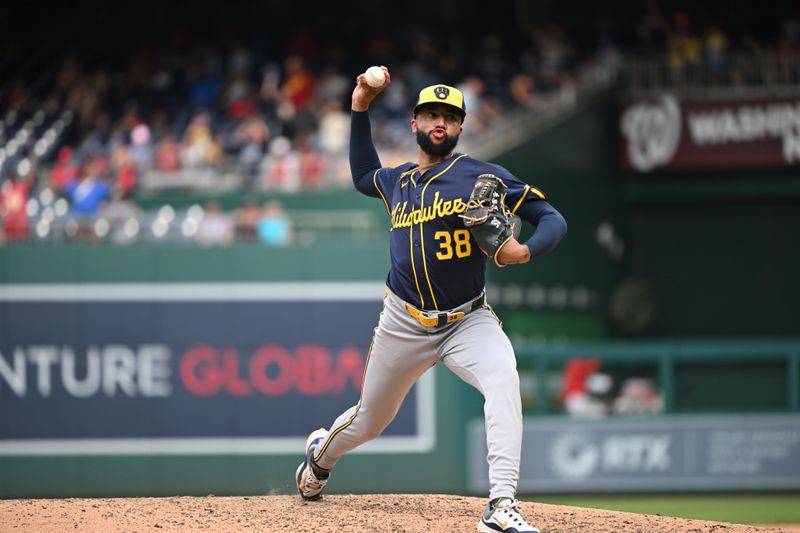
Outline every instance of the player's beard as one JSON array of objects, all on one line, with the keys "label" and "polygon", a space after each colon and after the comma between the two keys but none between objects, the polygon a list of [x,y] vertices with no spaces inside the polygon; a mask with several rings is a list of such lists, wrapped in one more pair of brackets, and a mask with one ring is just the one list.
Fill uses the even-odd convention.
[{"label": "player's beard", "polygon": [[433,157],[443,157],[448,155],[453,151],[457,144],[459,139],[459,135],[451,136],[446,133],[444,138],[440,144],[434,144],[430,136],[431,131],[427,134],[418,129],[417,132],[417,143],[424,152]]}]

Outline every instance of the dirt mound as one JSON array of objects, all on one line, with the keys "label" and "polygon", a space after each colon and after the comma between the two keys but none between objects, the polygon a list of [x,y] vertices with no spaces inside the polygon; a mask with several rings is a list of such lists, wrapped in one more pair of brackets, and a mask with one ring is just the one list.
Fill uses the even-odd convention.
[{"label": "dirt mound", "polygon": [[[231,532],[245,531],[338,533],[387,532],[473,532],[486,500],[450,495],[402,495],[327,495],[321,501],[304,502],[297,496],[131,498],[121,499],[0,500],[0,531],[45,533],[70,531],[85,532],[139,531],[178,532],[198,531]],[[525,502],[521,504],[524,516],[545,533],[607,532],[622,533],[732,533],[782,531],[735,524],[692,520]]]}]

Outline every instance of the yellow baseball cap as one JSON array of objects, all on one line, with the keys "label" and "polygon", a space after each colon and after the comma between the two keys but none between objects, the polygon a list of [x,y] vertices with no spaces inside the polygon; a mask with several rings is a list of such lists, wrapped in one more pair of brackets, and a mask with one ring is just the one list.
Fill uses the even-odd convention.
[{"label": "yellow baseball cap", "polygon": [[456,109],[464,120],[466,113],[464,98],[461,91],[453,87],[441,84],[437,84],[425,88],[420,91],[417,103],[414,109],[414,115],[416,115],[421,107],[427,104],[443,104],[448,105]]}]

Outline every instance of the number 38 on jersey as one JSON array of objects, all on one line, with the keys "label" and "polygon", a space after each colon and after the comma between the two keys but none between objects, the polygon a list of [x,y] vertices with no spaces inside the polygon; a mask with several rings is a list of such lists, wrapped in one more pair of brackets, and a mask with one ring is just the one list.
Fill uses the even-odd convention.
[{"label": "number 38 on jersey", "polygon": [[439,249],[436,254],[437,259],[442,260],[448,260],[454,257],[461,258],[469,256],[472,251],[470,239],[470,232],[466,229],[458,229],[451,233],[447,231],[436,231],[433,238],[439,243]]}]

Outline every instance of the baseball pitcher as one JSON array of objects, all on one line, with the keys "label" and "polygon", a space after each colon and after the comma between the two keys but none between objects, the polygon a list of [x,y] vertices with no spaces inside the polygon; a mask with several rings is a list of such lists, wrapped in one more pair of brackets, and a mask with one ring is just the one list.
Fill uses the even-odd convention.
[{"label": "baseball pitcher", "polygon": [[[488,503],[478,523],[478,532],[539,532],[522,517],[515,497],[519,473],[523,418],[514,350],[484,295],[487,259],[499,266],[525,263],[552,250],[566,233],[566,223],[540,190],[521,181],[504,168],[454,151],[467,113],[461,91],[441,83],[421,90],[409,126],[418,143],[418,161],[393,168],[383,168],[371,138],[369,105],[391,82],[389,70],[383,67],[384,84],[372,87],[363,73],[359,75],[352,96],[350,163],[355,189],[382,202],[390,220],[390,267],[384,304],[366,361],[360,401],[337,418],[329,428],[312,431],[307,440],[305,458],[296,471],[296,483],[303,499],[319,498],[337,461],[343,454],[379,436],[395,416],[410,387],[431,367],[440,362],[483,395],[491,490]],[[521,218],[537,227],[528,242],[517,242]]]}]

